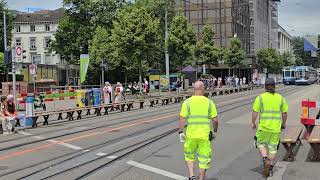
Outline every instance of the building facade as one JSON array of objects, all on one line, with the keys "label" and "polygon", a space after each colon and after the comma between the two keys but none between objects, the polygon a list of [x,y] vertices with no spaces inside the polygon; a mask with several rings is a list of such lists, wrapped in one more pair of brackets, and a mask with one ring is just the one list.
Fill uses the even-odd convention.
[{"label": "building facade", "polygon": [[293,39],[291,35],[283,28],[279,25],[278,32],[278,49],[280,53],[288,53],[292,54],[293,52]]},{"label": "building facade", "polygon": [[33,81],[33,77],[31,77],[28,65],[33,64],[37,64],[36,79],[34,80],[39,81],[47,79],[56,81],[58,84],[63,85],[68,84],[70,78],[75,79],[79,76],[79,66],[74,66],[70,67],[61,60],[60,55],[55,53],[50,50],[50,42],[55,39],[54,35],[58,28],[58,23],[59,19],[63,17],[65,10],[62,8],[55,10],[43,10],[32,13],[18,13],[15,18],[14,24],[14,28],[12,34],[12,46],[22,46],[22,49],[26,51],[25,56],[27,57],[18,63],[22,64],[22,74],[24,77],[24,81],[31,82]]},{"label": "building facade", "polygon": [[176,0],[176,11],[185,16],[189,21],[192,25],[196,34],[200,37],[204,25],[210,25],[214,26],[215,36],[214,40],[216,45],[224,47],[230,47],[230,39],[236,36],[240,38],[243,46],[247,51],[248,54],[250,50],[250,27],[249,4],[249,0],[245,0],[241,1],[237,0]]},{"label": "building facade", "polygon": [[250,32],[250,43],[251,49],[250,54],[255,56],[259,49],[267,48],[271,48],[278,49],[278,6],[276,0],[250,0],[250,17],[251,21]]},{"label": "building facade", "polygon": [[248,64],[254,64],[254,60],[257,52],[259,49],[271,47],[272,48],[278,48],[278,9],[277,0],[176,0],[176,7],[178,12],[186,17],[192,25],[196,34],[201,34],[203,26],[207,24],[213,25],[216,33],[215,38],[216,45],[226,47],[230,47],[230,39],[235,36],[239,37],[242,43],[243,47],[246,51],[248,59]]}]

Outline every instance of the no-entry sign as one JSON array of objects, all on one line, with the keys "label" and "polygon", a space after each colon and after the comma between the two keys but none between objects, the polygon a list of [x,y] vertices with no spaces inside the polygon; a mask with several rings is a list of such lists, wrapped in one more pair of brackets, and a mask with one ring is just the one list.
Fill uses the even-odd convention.
[{"label": "no-entry sign", "polygon": [[22,47],[21,46],[17,46],[16,49],[16,56],[17,58],[21,58],[22,54]]}]

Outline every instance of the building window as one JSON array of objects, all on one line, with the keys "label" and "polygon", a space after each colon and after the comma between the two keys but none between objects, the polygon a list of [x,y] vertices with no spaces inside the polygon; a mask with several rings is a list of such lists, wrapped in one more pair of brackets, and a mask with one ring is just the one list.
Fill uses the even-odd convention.
[{"label": "building window", "polygon": [[31,25],[30,27],[30,31],[33,32],[35,32],[35,25]]},{"label": "building window", "polygon": [[51,64],[51,55],[50,54],[46,54],[45,57],[45,63],[47,64]]},{"label": "building window", "polygon": [[16,31],[17,33],[21,32],[21,27],[20,26],[16,26]]},{"label": "building window", "polygon": [[50,48],[50,38],[45,38],[44,41],[44,47],[46,48]]},{"label": "building window", "polygon": [[51,25],[47,24],[45,26],[45,31],[50,31],[50,26]]},{"label": "building window", "polygon": [[41,55],[36,54],[31,56],[32,58],[32,63],[37,64],[41,64]]},{"label": "building window", "polygon": [[21,39],[20,38],[16,38],[16,46],[22,46]]},{"label": "building window", "polygon": [[36,49],[36,39],[35,38],[31,38],[30,41],[30,49]]}]

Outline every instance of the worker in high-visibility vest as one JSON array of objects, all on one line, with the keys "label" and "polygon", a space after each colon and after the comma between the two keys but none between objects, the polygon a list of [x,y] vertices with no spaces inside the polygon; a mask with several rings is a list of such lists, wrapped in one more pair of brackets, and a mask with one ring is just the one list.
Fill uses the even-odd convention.
[{"label": "worker in high-visibility vest", "polygon": [[[203,82],[197,81],[194,85],[194,95],[185,101],[182,106],[180,114],[179,129],[179,137],[181,142],[184,143],[184,154],[188,169],[189,173],[189,180],[195,180],[194,167],[195,155],[197,154],[199,165],[200,170],[199,179],[202,180],[204,179],[206,171],[210,166],[211,160],[211,140],[214,139],[216,133],[218,128],[218,123],[217,110],[215,105],[212,100],[209,99],[204,96],[205,88]],[[186,136],[183,132],[186,122],[188,123],[186,132]],[[213,133],[211,128],[213,125]]]},{"label": "worker in high-visibility vest", "polygon": [[[288,106],[285,99],[279,94],[275,92],[275,80],[272,78],[267,78],[265,82],[265,86],[266,92],[256,97],[253,107],[252,120],[251,125],[253,130],[256,130],[256,134],[255,139],[257,148],[258,148],[263,159],[264,166],[263,175],[266,178],[273,175],[273,161],[277,152],[281,134],[281,129],[285,129],[286,125],[287,117]],[[259,124],[257,131],[256,120],[259,114]]]}]

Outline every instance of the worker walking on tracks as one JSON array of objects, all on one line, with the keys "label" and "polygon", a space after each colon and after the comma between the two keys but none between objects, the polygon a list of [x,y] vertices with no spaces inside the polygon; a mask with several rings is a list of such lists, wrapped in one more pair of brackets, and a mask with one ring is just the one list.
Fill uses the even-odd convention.
[{"label": "worker walking on tracks", "polygon": [[[200,180],[204,179],[206,171],[210,166],[211,160],[211,140],[214,139],[216,133],[218,128],[218,123],[217,110],[215,105],[212,100],[209,99],[204,96],[205,88],[203,82],[197,81],[194,85],[194,95],[185,101],[182,106],[180,114],[179,129],[179,137],[181,142],[184,143],[184,154],[188,169],[189,173],[189,180],[195,180],[194,167],[195,155],[197,155],[199,162],[200,173],[199,178]],[[186,136],[183,132],[186,122],[188,123],[186,134]],[[211,127],[211,123],[214,128],[212,133]]]},{"label": "worker walking on tracks", "polygon": [[272,176],[273,172],[273,161],[277,152],[281,134],[281,129],[285,129],[286,125],[288,106],[285,99],[279,94],[275,92],[275,80],[272,78],[267,78],[265,82],[265,86],[266,92],[258,96],[255,100],[253,107],[252,120],[251,125],[253,130],[256,130],[256,120],[259,114],[259,123],[255,138],[257,148],[258,148],[263,159],[264,168],[263,175],[266,179],[268,176]]}]

